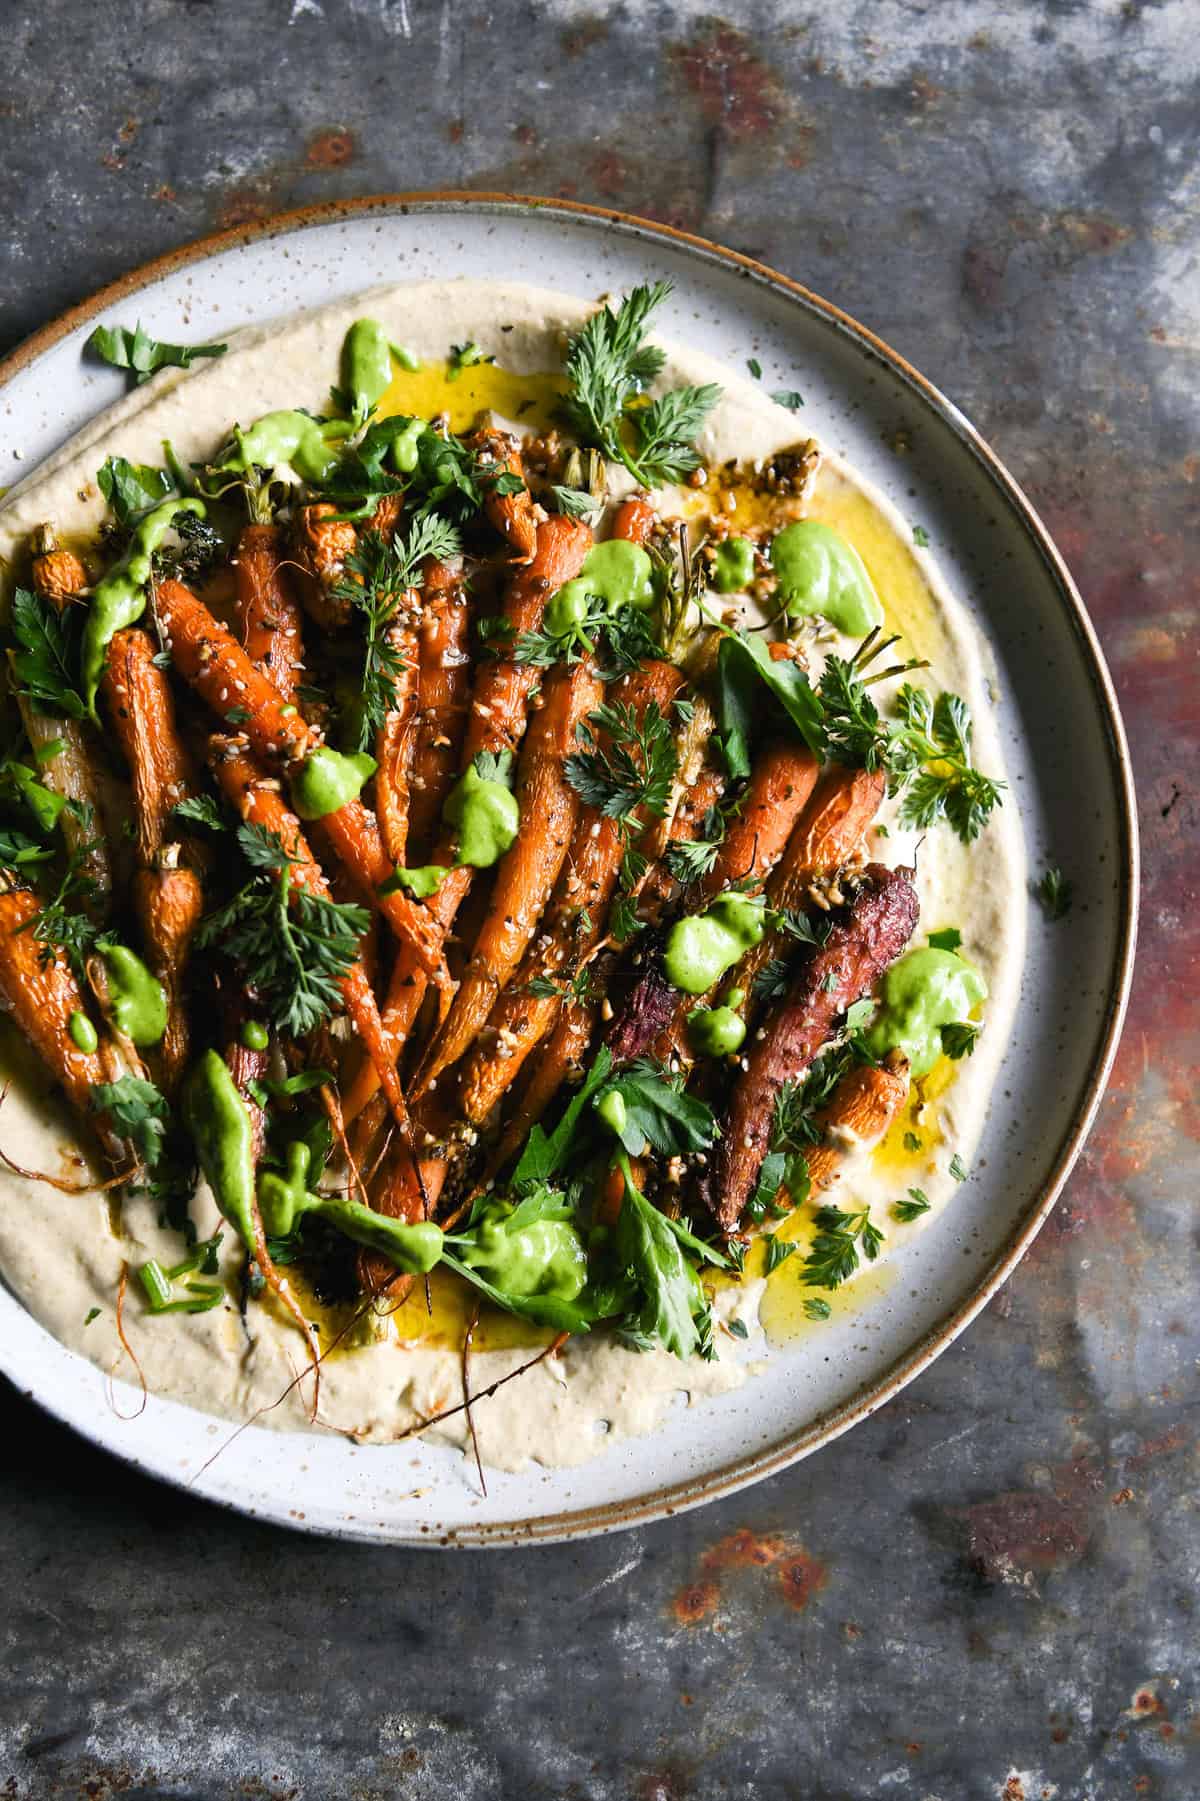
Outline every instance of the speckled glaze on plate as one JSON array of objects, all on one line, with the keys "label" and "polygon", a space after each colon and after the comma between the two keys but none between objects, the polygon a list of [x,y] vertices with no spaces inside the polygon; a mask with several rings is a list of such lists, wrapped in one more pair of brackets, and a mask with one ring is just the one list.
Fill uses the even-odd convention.
[{"label": "speckled glaze on plate", "polygon": [[490,1475],[485,1499],[457,1452],[413,1442],[361,1448],[337,1437],[242,1430],[154,1396],[135,1419],[136,1392],[119,1384],[116,1413],[103,1373],[56,1342],[0,1288],[0,1369],[51,1413],[123,1459],[225,1505],[307,1530],[372,1541],[451,1546],[544,1542],[632,1525],[685,1509],[770,1474],[834,1438],[888,1400],[955,1338],[1001,1284],[1041,1227],[1089,1129],[1117,1041],[1130,978],[1136,921],[1137,841],[1129,760],[1110,680],[1084,608],[1060,556],[1019,488],[956,408],[868,331],[785,277],[715,245],[616,213],[514,196],[443,194],[389,197],[308,210],[199,242],[132,274],[41,331],[0,366],[5,428],[0,483],[11,484],[124,390],[121,376],[79,360],[83,342],[98,317],[138,318],[158,337],[210,338],[386,282],[446,274],[523,280],[587,297],[663,276],[675,283],[661,332],[742,368],[750,355],[804,395],[803,426],[930,530],[941,569],[991,643],[1000,681],[1000,727],[1032,869],[1051,859],[1070,871],[1078,897],[1069,921],[1049,928],[1034,914],[1018,1017],[971,1180],[929,1230],[897,1253],[891,1287],[823,1331],[771,1356],[766,1372],[735,1393],[671,1411],[655,1435],[623,1442],[583,1468]]}]

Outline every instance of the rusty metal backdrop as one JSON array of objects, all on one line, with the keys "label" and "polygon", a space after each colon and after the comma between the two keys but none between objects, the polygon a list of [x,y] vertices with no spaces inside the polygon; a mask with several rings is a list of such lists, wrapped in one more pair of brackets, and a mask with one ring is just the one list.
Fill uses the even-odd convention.
[{"label": "rusty metal backdrop", "polygon": [[1145,875],[1140,973],[1115,1074],[1089,1149],[1031,1255],[974,1329],[885,1411],[812,1460],[724,1504],[634,1533],[557,1549],[442,1558],[295,1539],[152,1485],[78,1442],[1,1387],[0,1796],[260,1797],[685,1801],[707,1796],[836,1801],[1092,1801],[1200,1795],[1197,1590],[1197,945],[1197,509],[1200,318],[1200,9],[1194,0],[887,0],[822,8],[739,0],[718,17],[693,4],[408,0],[8,1],[0,46],[5,178],[0,239],[0,351],[125,269],[201,233],[316,200],[424,186],[522,190],[610,204],[701,232],[794,274],[875,329],[963,406],[1025,485],[1071,563],[1114,669],[1138,772]]}]

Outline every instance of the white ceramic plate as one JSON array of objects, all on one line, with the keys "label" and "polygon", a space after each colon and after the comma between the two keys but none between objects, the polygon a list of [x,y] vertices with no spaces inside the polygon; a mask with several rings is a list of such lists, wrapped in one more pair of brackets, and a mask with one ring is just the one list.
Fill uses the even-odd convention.
[{"label": "white ceramic plate", "polygon": [[0,1366],[18,1387],[94,1442],[152,1473],[231,1506],[311,1531],[402,1543],[470,1545],[542,1541],[633,1524],[690,1506],[776,1471],[868,1416],[953,1340],[1005,1278],[1042,1224],[1088,1130],[1119,1032],[1132,959],[1137,887],[1135,820],[1128,759],[1109,678],[1079,597],[1047,534],[1014,482],[954,407],[863,328],[781,276],[703,242],[616,214],[508,197],[416,196],[318,209],[204,242],[135,273],[42,332],[0,367],[5,423],[0,482],[10,484],[124,391],[123,377],[79,360],[82,344],[97,316],[136,318],[158,337],[206,339],[386,282],[446,275],[524,280],[586,297],[662,276],[675,284],[660,330],[742,369],[749,354],[805,396],[804,428],[866,475],[907,515],[927,522],[943,571],[993,645],[1002,683],[1000,723],[1032,868],[1051,858],[1070,872],[1079,898],[1068,923],[1049,928],[1033,917],[1021,1003],[972,1179],[922,1235],[895,1254],[896,1278],[886,1293],[769,1360],[766,1372],[738,1392],[671,1412],[656,1435],[622,1442],[583,1469],[490,1475],[485,1500],[458,1452],[413,1442],[359,1448],[339,1438],[247,1428],[230,1441],[230,1425],[154,1397],[134,1421],[114,1413],[101,1371],[59,1346],[6,1291],[0,1290]]}]

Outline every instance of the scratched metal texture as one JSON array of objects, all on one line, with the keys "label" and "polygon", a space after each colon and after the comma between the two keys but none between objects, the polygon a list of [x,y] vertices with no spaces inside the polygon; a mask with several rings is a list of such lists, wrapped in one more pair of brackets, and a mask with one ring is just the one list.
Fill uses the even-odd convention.
[{"label": "scratched metal texture", "polygon": [[254,1796],[673,1801],[706,1796],[1097,1801],[1200,1794],[1196,1518],[1197,868],[1197,351],[1200,347],[1199,8],[1194,0],[936,0],[822,7],[731,0],[720,20],[698,5],[461,5],[435,0],[7,0],[0,46],[4,155],[0,348],[130,266],[210,229],[318,199],[421,186],[513,188],[609,203],[701,231],[794,274],[871,325],[962,404],[1031,492],[1072,564],[1112,661],[1138,768],[1146,873],[1140,977],[1115,1076],[1089,1149],[1033,1254],[965,1339],[878,1417],[792,1472],[722,1505],[622,1537],[541,1551],[441,1556],[311,1542],[225,1515],[133,1476],[2,1393],[0,1795]]}]

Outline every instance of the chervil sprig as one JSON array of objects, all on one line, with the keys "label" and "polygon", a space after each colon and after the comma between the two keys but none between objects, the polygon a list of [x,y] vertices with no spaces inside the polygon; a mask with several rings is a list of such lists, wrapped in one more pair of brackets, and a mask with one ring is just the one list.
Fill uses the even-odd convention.
[{"label": "chervil sprig", "polygon": [[583,443],[601,450],[610,460],[622,463],[640,484],[649,487],[680,480],[701,462],[693,443],[721,392],[714,384],[675,389],[646,405],[636,404],[664,367],[666,353],[644,341],[649,319],[671,292],[671,283],[635,287],[614,312],[608,305],[599,309],[572,339],[565,364],[570,390],[561,407],[564,421]]},{"label": "chervil sprig", "polygon": [[347,574],[334,591],[335,598],[348,599],[363,618],[365,635],[363,676],[358,728],[358,749],[363,751],[394,705],[395,684],[406,666],[392,628],[397,624],[405,593],[423,586],[422,563],[428,558],[443,560],[458,554],[462,543],[456,526],[432,511],[416,517],[406,535],[396,534],[390,539],[377,532],[366,532],[347,561]]}]

